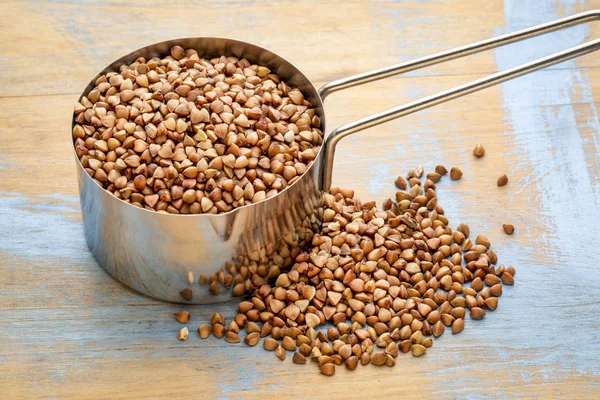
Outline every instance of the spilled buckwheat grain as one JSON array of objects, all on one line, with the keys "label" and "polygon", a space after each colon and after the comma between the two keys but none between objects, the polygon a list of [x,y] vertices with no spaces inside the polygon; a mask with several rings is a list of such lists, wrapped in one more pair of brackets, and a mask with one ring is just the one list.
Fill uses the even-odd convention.
[{"label": "spilled buckwheat grain", "polygon": [[[236,327],[246,329],[245,343],[254,347],[263,336],[263,347],[283,360],[287,351],[293,352],[292,362],[302,364],[308,359],[315,361],[321,373],[328,376],[333,375],[336,367],[343,364],[352,371],[359,365],[394,366],[399,353],[411,353],[416,357],[424,357],[436,338],[441,336],[448,327],[453,334],[463,331],[467,310],[471,319],[480,319],[497,308],[503,284],[513,284],[514,268],[496,264],[497,258],[488,239],[482,234],[471,240],[469,226],[460,223],[456,231],[451,230],[442,208],[437,201],[435,180],[441,179],[444,169],[438,167],[436,175],[428,174],[422,184],[423,168],[417,168],[396,182],[397,188],[404,188],[396,193],[397,202],[387,199],[380,210],[374,202],[362,202],[354,197],[353,191],[334,188],[323,197],[322,209],[323,223],[321,230],[313,236],[311,246],[297,254],[293,266],[256,290],[249,299],[239,302]],[[216,313],[211,322],[213,328],[226,325],[224,319]],[[208,329],[201,327],[201,338],[205,336]],[[221,329],[215,336],[223,336]],[[230,333],[229,338],[239,339]]]}]

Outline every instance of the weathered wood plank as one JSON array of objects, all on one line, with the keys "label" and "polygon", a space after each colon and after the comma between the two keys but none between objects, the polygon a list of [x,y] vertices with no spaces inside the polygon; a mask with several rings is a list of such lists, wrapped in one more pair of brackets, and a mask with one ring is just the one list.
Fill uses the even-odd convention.
[{"label": "weathered wood plank", "polygon": [[[122,399],[141,398],[323,398],[542,397],[595,398],[600,391],[600,342],[596,315],[600,312],[600,271],[595,264],[597,223],[600,219],[600,137],[597,111],[600,91],[599,56],[591,55],[342,140],[335,163],[334,184],[355,188],[360,198],[380,201],[394,195],[393,179],[413,166],[458,165],[465,173],[460,182],[441,181],[438,196],[453,226],[462,221],[489,237],[502,262],[517,267],[516,286],[505,289],[498,309],[481,321],[469,321],[461,335],[445,334],[423,358],[400,357],[394,369],[369,367],[349,373],[340,368],[333,378],[320,376],[313,365],[299,366],[280,361],[261,349],[229,345],[218,339],[199,340],[194,329],[216,310],[231,318],[236,304],[192,307],[191,337],[184,344],[175,340],[179,326],[169,314],[181,308],[141,296],[114,281],[94,261],[83,240],[69,132],[70,108],[87,81],[114,58],[151,42],[184,36],[205,35],[236,37],[268,47],[297,64],[318,86],[332,79],[419,56],[599,6],[600,1],[421,1],[286,1],[277,3],[240,0],[208,3],[196,1],[61,1],[50,2],[12,1],[1,3],[0,53],[4,71],[0,76],[0,367],[0,392],[8,398]],[[407,75],[334,94],[327,101],[328,128],[557,50],[600,33],[600,27],[592,25]],[[486,157],[476,161],[470,151],[478,141],[486,146]],[[510,238],[500,228],[507,221],[517,226]],[[509,185],[498,189],[495,179],[506,172]]]}]

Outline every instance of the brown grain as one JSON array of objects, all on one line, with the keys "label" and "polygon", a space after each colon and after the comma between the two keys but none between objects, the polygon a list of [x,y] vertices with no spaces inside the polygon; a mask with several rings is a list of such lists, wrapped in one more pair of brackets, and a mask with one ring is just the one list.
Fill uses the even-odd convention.
[{"label": "brown grain", "polygon": [[323,374],[327,376],[331,376],[335,374],[335,365],[332,363],[327,363],[329,364],[325,364],[319,367],[320,372]]},{"label": "brown grain", "polygon": [[505,233],[509,235],[512,235],[514,231],[514,226],[511,224],[503,224],[502,226]]},{"label": "brown grain", "polygon": [[485,154],[485,150],[482,144],[477,144],[473,150],[473,154],[478,158],[480,158],[484,156]]},{"label": "brown grain", "polygon": [[435,172],[442,176],[446,175],[448,172],[446,168],[442,165],[437,165],[435,168]]},{"label": "brown grain", "polygon": [[184,324],[188,322],[190,318],[190,313],[186,311],[181,311],[173,314],[175,319],[180,323]]},{"label": "brown grain", "polygon": [[202,325],[198,328],[198,332],[201,338],[204,339],[208,337],[212,332],[213,329],[212,326],[208,325]]},{"label": "brown grain", "polygon": [[508,179],[507,175],[501,175],[497,180],[497,186],[501,187],[506,185],[508,183]]},{"label": "brown grain", "polygon": [[462,176],[463,174],[461,170],[457,167],[452,167],[450,171],[450,178],[453,180],[459,180]]}]

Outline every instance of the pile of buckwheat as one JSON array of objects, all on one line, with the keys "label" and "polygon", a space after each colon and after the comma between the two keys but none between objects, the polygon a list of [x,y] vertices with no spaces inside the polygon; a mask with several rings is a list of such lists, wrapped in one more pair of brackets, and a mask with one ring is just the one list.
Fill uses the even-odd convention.
[{"label": "pile of buckwheat", "polygon": [[[229,324],[216,312],[209,323],[197,327],[200,338],[223,337],[232,344],[242,340],[251,347],[260,343],[282,360],[291,352],[293,363],[302,364],[313,359],[324,375],[332,375],[341,364],[352,370],[360,364],[393,366],[400,352],[420,357],[447,328],[455,335],[463,330],[467,311],[472,319],[480,319],[497,308],[503,285],[512,285],[515,268],[497,264],[497,257],[483,234],[473,239],[466,224],[451,229],[436,196],[436,183],[449,171],[441,165],[424,177],[421,166],[396,180],[396,200],[387,199],[379,210],[374,202],[361,203],[352,190],[333,189],[323,197],[321,230],[313,236],[310,248],[291,250],[293,265],[256,289],[249,299],[238,303],[239,314]],[[76,154],[87,173],[101,186],[116,197],[135,206],[175,214],[222,213],[272,197],[296,181],[306,171],[316,157],[323,140],[319,117],[300,91],[288,85],[267,68],[233,57],[202,59],[195,50],[174,46],[166,58],[138,59],[96,79],[94,88],[75,105],[73,135]],[[175,320],[186,325],[191,317],[186,310],[175,313]],[[461,180],[462,170],[454,166],[449,173],[451,180]],[[475,158],[482,158],[486,151],[480,143],[472,150]],[[190,331],[185,326],[178,332],[178,339],[187,340]],[[496,181],[501,188],[509,182],[505,174]],[[515,231],[511,224],[502,225],[508,235]]]},{"label": "pile of buckwheat", "polygon": [[178,214],[222,213],[269,198],[293,183],[307,170],[317,155],[323,139],[319,117],[298,88],[292,88],[266,67],[252,64],[245,59],[224,56],[208,60],[201,58],[195,50],[174,46],[166,58],[139,58],[133,63],[99,77],[95,82],[95,87],[75,105],[73,135],[75,150],[82,165],[91,177],[114,196],[135,206],[157,211]]},{"label": "pile of buckwheat", "polygon": [[[455,335],[463,330],[467,312],[475,321],[484,318],[487,312],[495,310],[504,285],[512,285],[515,268],[496,264],[498,259],[484,235],[473,238],[467,225],[461,223],[455,230],[451,229],[436,196],[436,184],[447,171],[443,166],[439,166],[422,181],[423,169],[419,167],[395,182],[398,189],[395,202],[388,198],[379,211],[374,201],[363,203],[354,197],[354,191],[334,188],[323,199],[322,209],[323,223],[321,231],[313,236],[311,248],[302,250],[289,271],[279,274],[273,281],[258,288],[249,299],[238,303],[239,314],[228,324],[218,312],[214,314],[209,324],[202,325],[197,329],[201,339],[213,335],[232,343],[243,341],[250,346],[256,346],[262,337],[262,346],[284,360],[290,351],[293,363],[304,364],[308,359],[315,361],[323,375],[333,375],[337,366],[343,365],[350,370],[365,364],[394,366],[399,353],[410,353],[417,357],[424,355],[433,342],[448,329]],[[189,312],[183,311],[174,315],[181,324],[189,322]],[[188,336],[188,327],[180,329],[178,339],[185,340]],[[454,179],[463,173],[454,168]]]}]

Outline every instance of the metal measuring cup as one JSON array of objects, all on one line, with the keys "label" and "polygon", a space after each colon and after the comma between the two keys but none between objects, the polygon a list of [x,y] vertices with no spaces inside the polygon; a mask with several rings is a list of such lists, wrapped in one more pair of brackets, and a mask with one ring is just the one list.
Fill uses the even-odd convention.
[{"label": "metal measuring cup", "polygon": [[[340,139],[348,135],[514,78],[542,68],[598,50],[600,46],[600,38],[592,41],[385,111],[341,126],[328,134],[314,162],[297,181],[275,196],[258,203],[244,206],[223,214],[197,214],[179,215],[158,213],[133,206],[113,196],[92,179],[77,159],[78,182],[86,241],[95,258],[113,277],[139,292],[166,301],[200,304],[226,301],[260,286],[292,264],[299,247],[308,245],[321,225],[320,206],[323,192],[330,190],[335,148]],[[581,23],[600,19],[600,10],[586,12],[399,64],[330,82],[317,90],[308,78],[291,63],[272,52],[252,44],[224,38],[184,38],[154,44],[137,50],[115,61],[101,71],[83,91],[82,96],[88,95],[99,75],[118,70],[120,65],[131,63],[139,57],[164,56],[173,45],[196,49],[201,57],[232,55],[268,67],[290,85],[299,88],[314,108],[321,121],[321,129],[327,132],[323,101],[332,92],[436,64]]]}]

